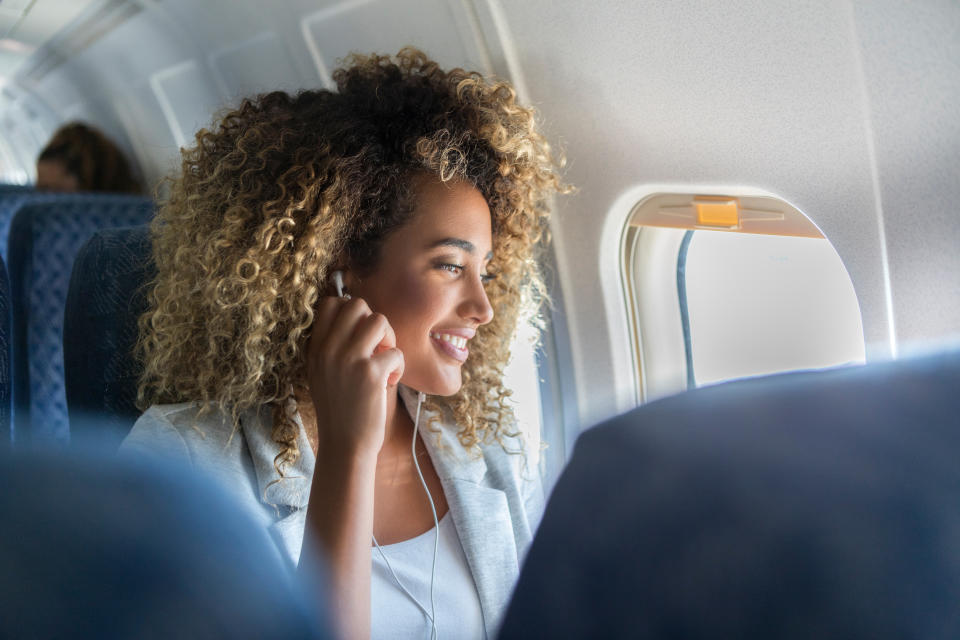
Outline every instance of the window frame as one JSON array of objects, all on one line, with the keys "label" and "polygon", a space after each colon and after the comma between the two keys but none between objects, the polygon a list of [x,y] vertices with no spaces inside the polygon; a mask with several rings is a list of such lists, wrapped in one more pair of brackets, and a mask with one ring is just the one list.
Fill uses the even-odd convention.
[{"label": "window frame", "polygon": [[[811,237],[829,241],[813,221],[785,199],[772,193],[750,188],[695,188],[685,184],[631,189],[632,203],[620,230],[618,264],[620,287],[619,296],[626,321],[635,405],[691,388],[689,332],[685,340],[680,309],[683,288],[678,270],[684,238],[692,239],[692,232],[699,229],[765,235]],[[736,200],[742,212],[736,226],[698,225],[694,209],[683,211],[702,199]],[[644,269],[638,277],[637,261],[642,251],[651,251],[657,255],[644,262]],[[639,314],[645,298],[662,307],[656,312]],[[644,335],[657,335],[658,341],[644,341]],[[676,310],[676,318],[671,318],[669,307]]]},{"label": "window frame", "polygon": [[560,283],[555,244],[551,243],[542,255],[543,271],[550,299],[542,311],[545,325],[535,351],[535,355],[540,387],[541,439],[547,445],[540,455],[540,473],[546,493],[553,486],[573,450],[574,443],[579,434],[578,422],[579,410],[569,329],[566,317],[563,291]]}]

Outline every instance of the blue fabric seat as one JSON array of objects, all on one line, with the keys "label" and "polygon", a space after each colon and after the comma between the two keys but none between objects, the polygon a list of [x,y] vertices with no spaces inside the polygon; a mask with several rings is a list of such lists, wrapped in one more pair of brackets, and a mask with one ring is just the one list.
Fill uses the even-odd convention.
[{"label": "blue fabric seat", "polygon": [[145,224],[153,215],[153,203],[144,197],[98,194],[74,194],[48,202],[31,202],[18,209],[10,228],[8,260],[13,314],[13,437],[15,441],[27,440],[65,443],[70,439],[65,395],[62,341],[63,313],[74,259],[79,249],[98,229]]},{"label": "blue fabric seat", "polygon": [[932,357],[826,371],[759,378],[702,389],[651,403],[585,432],[553,492],[505,618],[500,638],[731,638],[960,639],[960,351]]},{"label": "blue fabric seat", "polygon": [[99,230],[81,248],[76,257],[66,302],[63,337],[66,397],[70,423],[71,440],[94,438],[102,445],[115,449],[127,434],[140,413],[135,404],[137,383],[141,369],[133,354],[138,334],[137,318],[148,308],[144,286],[155,275],[148,226]]},{"label": "blue fabric seat", "polygon": [[31,187],[16,185],[0,185],[0,257],[9,264],[8,257],[8,241],[10,226],[15,215],[22,207],[35,202],[41,203],[65,201],[74,198],[77,194],[42,191],[37,191]]},{"label": "blue fabric seat", "polygon": [[0,568],[0,638],[192,639],[221,638],[331,638],[323,588],[322,568],[305,557],[295,575],[265,530],[234,504],[231,496],[208,479],[187,469],[163,465],[140,465],[75,448],[68,451],[49,450],[0,456]]}]

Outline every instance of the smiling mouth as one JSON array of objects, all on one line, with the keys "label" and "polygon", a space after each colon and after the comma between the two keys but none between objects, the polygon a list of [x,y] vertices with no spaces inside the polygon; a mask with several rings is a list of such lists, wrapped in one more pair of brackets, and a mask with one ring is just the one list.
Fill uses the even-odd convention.
[{"label": "smiling mouth", "polygon": [[431,340],[438,349],[445,354],[461,363],[465,361],[470,352],[466,347],[468,339],[458,336],[433,332],[430,335]]}]

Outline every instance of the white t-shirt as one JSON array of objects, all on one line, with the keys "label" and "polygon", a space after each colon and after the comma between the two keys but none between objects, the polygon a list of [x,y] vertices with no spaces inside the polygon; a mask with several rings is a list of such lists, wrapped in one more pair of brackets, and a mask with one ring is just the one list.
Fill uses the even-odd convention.
[{"label": "white t-shirt", "polygon": [[[459,639],[481,639],[486,638],[477,590],[451,516],[448,512],[439,522],[439,545],[434,583],[438,640]],[[431,633],[430,621],[408,595],[401,590],[376,547],[372,547],[371,609],[372,613],[371,637],[375,640],[401,638],[421,638],[429,640]],[[417,537],[391,545],[382,545],[383,552],[402,583],[427,611],[431,610],[430,599],[431,568],[434,554],[435,528]]]}]

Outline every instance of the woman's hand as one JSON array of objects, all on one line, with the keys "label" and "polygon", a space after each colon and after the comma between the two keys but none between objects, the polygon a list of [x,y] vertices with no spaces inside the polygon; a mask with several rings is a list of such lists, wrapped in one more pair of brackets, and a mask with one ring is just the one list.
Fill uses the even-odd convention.
[{"label": "woman's hand", "polygon": [[384,440],[388,393],[400,380],[404,367],[403,354],[396,347],[396,336],[385,316],[372,311],[364,300],[357,298],[351,299],[324,297],[319,304],[307,349],[307,373],[309,389],[316,413],[320,444],[350,454],[378,454]]},{"label": "woman's hand", "polygon": [[372,312],[364,300],[327,297],[320,300],[306,353],[307,380],[316,415],[320,448],[312,482],[306,518],[309,534],[304,541],[308,553],[312,543],[318,543],[329,563],[334,605],[344,637],[370,637],[370,542],[373,530],[373,505],[377,457],[384,442],[389,394],[402,376],[404,365],[403,355],[396,347],[396,336],[385,316]]}]

